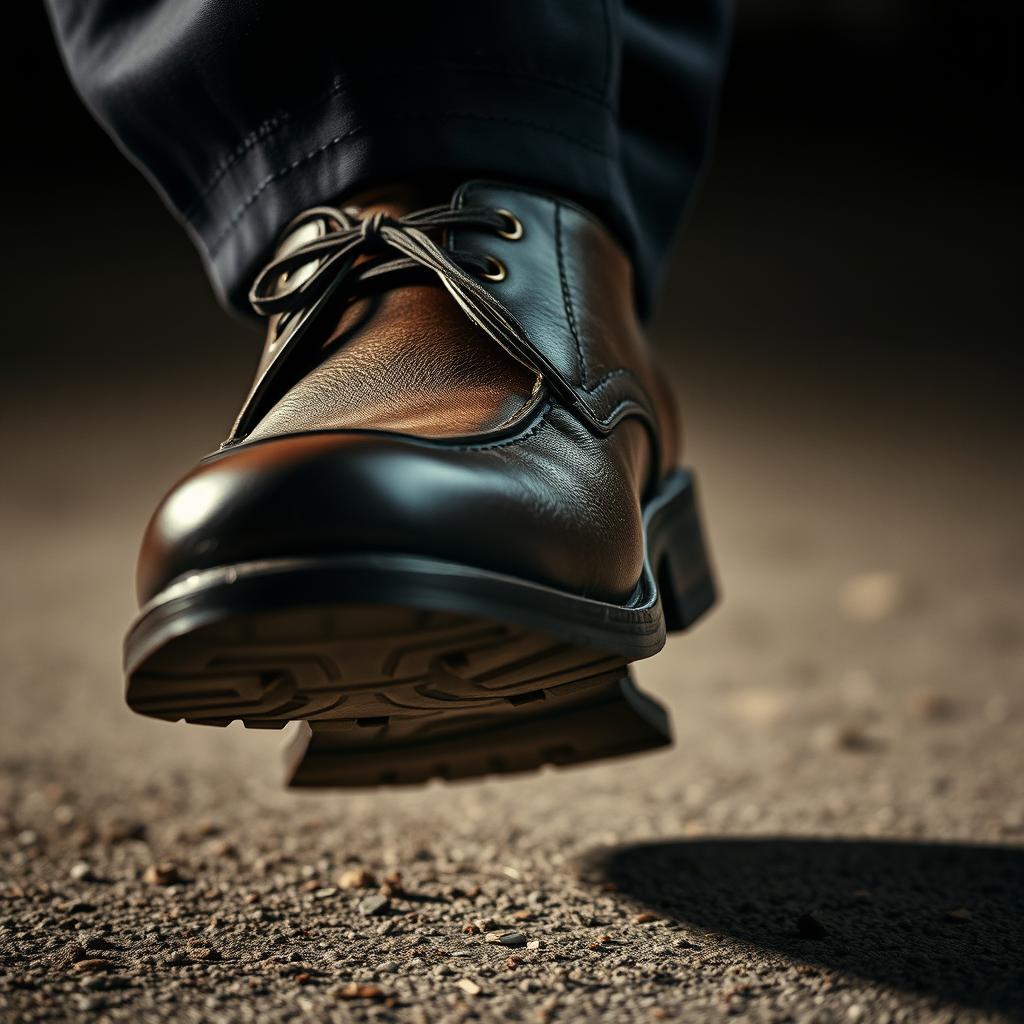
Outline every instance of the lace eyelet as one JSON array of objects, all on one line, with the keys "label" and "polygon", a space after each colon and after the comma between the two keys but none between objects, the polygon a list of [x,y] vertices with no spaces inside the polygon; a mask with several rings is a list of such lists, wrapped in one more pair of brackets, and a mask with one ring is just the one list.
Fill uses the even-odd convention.
[{"label": "lace eyelet", "polygon": [[485,279],[490,281],[497,282],[503,281],[507,276],[507,269],[504,263],[496,257],[488,254],[484,258],[489,269],[480,271],[480,276]]},{"label": "lace eyelet", "polygon": [[521,239],[524,234],[524,229],[521,221],[509,210],[503,208],[499,208],[494,211],[507,221],[509,226],[505,229],[496,229],[496,233],[501,237],[511,241],[515,241]]}]

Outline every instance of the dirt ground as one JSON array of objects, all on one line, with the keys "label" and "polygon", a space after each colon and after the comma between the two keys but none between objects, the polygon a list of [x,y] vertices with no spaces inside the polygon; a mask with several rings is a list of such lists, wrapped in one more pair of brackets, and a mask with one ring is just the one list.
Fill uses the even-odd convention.
[{"label": "dirt ground", "polygon": [[[724,599],[708,620],[636,670],[641,683],[670,707],[678,740],[672,750],[590,768],[420,790],[302,795],[281,788],[282,734],[167,724],[135,717],[123,705],[119,641],[134,611],[131,583],[137,542],[153,503],[176,476],[221,439],[247,383],[252,347],[215,309],[189,247],[148,192],[60,196],[7,223],[21,277],[7,316],[0,518],[0,1019],[7,1021],[599,1021],[947,1022],[1024,1020],[1024,539],[1018,414],[997,401],[999,371],[973,343],[996,336],[1017,261],[983,257],[998,236],[1015,257],[1019,242],[996,190],[958,207],[915,172],[875,187],[868,167],[841,196],[834,180],[815,191],[821,160],[773,165],[766,146],[752,176],[742,154],[726,159],[700,206],[654,332],[666,353],[687,341],[672,370],[685,404],[689,460],[698,472]],[[62,288],[35,269],[52,266],[52,238],[62,238]],[[942,221],[941,252],[919,227]]]},{"label": "dirt ground", "polygon": [[[0,1017],[5,1020],[165,1020],[588,1021],[715,1020],[735,1015],[762,1021],[967,1021],[1024,1019],[1024,746],[1021,493],[1011,473],[1014,439],[977,417],[970,432],[938,429],[958,422],[955,402],[909,411],[882,388],[874,396],[754,365],[738,386],[728,364],[705,354],[679,376],[725,601],[704,624],[637,669],[641,682],[670,706],[678,739],[673,750],[602,766],[459,786],[349,794],[299,795],[280,788],[280,734],[172,725],[133,717],[122,704],[118,641],[133,611],[130,583],[136,540],[154,498],[219,432],[244,381],[235,357],[209,360],[199,381],[185,372],[140,387],[110,380],[89,390],[86,422],[80,394],[51,397],[31,443],[8,452],[3,518],[0,871]],[[38,397],[28,388],[6,410],[31,420]]]}]

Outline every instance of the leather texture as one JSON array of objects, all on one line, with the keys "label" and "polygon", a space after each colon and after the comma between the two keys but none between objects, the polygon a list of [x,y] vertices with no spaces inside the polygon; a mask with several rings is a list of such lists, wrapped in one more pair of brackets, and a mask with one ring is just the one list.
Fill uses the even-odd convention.
[{"label": "leather texture", "polygon": [[448,295],[435,285],[406,285],[372,298],[358,299],[346,312],[325,348],[323,360],[277,400],[246,438],[249,442],[312,429],[377,429],[437,438],[485,433],[510,425],[535,403],[536,377],[494,346],[458,310]]},{"label": "leather texture", "polygon": [[[306,339],[259,395],[250,394],[253,426],[189,473],[162,501],[146,530],[138,570],[139,597],[145,603],[173,580],[198,569],[264,559],[350,552],[398,552],[444,559],[539,582],[576,594],[625,604],[635,590],[643,567],[642,502],[678,459],[677,419],[635,315],[630,262],[603,226],[578,206],[525,188],[473,181],[456,190],[451,205],[509,210],[524,228],[516,241],[485,231],[451,231],[445,245],[502,261],[505,279],[481,282],[520,323],[530,343],[571,386],[571,398],[555,390],[471,323],[439,283],[408,279],[350,303],[322,342]],[[360,210],[402,213],[403,202],[385,201]],[[273,359],[276,324],[272,323],[260,371]]]}]

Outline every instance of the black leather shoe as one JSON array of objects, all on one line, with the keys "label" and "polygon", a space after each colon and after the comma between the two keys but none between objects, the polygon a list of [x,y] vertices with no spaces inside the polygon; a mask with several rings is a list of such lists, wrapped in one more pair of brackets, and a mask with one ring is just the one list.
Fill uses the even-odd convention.
[{"label": "black leather shoe", "polygon": [[271,323],[256,380],[229,439],[169,492],[148,526],[137,573],[142,610],[126,640],[127,701],[137,712],[171,720],[277,729],[293,720],[305,723],[293,757],[293,785],[377,785],[561,765],[661,746],[671,740],[663,709],[635,688],[626,666],[661,649],[667,630],[685,629],[711,605],[714,594],[690,473],[677,467],[674,412],[635,318],[629,261],[601,224],[574,204],[516,186],[471,181],[457,190],[450,205],[417,210],[406,192],[367,198],[358,209],[315,208],[299,217],[253,288],[252,303]]}]

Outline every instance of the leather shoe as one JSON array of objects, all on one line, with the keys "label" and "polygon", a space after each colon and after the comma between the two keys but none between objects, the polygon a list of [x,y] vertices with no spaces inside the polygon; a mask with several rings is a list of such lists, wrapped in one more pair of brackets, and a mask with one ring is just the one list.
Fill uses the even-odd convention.
[{"label": "leather shoe", "polygon": [[423,207],[407,189],[366,197],[356,206],[312,208],[294,221],[249,295],[255,311],[268,319],[268,335],[252,387],[228,439],[175,486],[156,509],[143,541],[137,576],[141,610],[126,639],[127,701],[137,712],[170,720],[267,728],[302,722],[290,763],[292,785],[381,785],[562,765],[662,746],[671,739],[664,711],[635,687],[626,666],[659,651],[668,631],[685,629],[711,605],[715,596],[690,472],[680,468],[675,410],[635,316],[630,262],[601,222],[571,202],[514,185],[471,180],[457,189],[448,204]]}]

